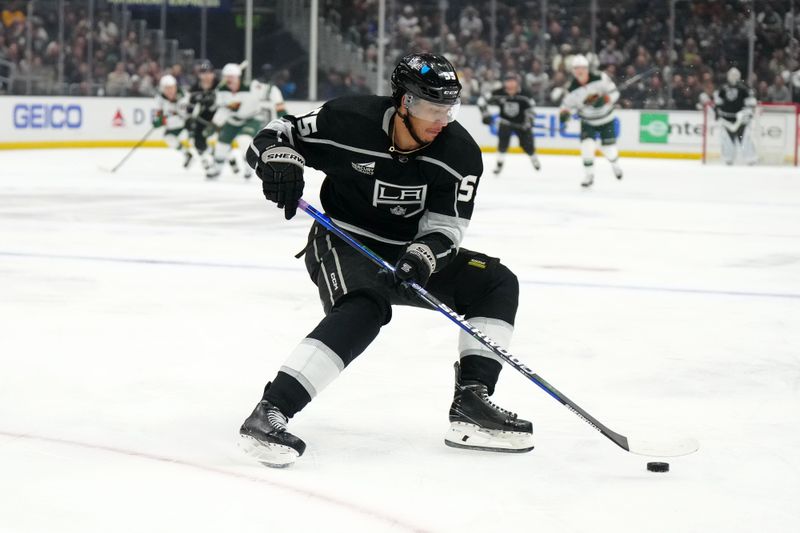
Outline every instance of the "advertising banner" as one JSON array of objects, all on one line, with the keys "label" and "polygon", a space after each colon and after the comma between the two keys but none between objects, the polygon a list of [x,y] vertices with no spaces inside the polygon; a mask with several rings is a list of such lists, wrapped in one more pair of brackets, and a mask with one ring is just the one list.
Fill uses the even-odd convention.
[{"label": "advertising banner", "polygon": [[[72,147],[96,147],[131,146],[143,137],[150,128],[154,109],[154,100],[150,98],[36,97],[0,96],[0,149]],[[619,110],[616,114],[615,127],[622,156],[699,158],[702,152],[703,124],[701,111],[669,111]],[[533,129],[537,150],[543,154],[579,154],[579,120],[573,117],[563,130],[559,127],[558,108],[537,108]],[[497,141],[497,120],[488,126],[482,123],[479,109],[475,106],[463,106],[457,119],[472,135],[484,151],[496,151]],[[318,107],[321,102],[287,101],[289,114],[302,115]],[[157,131],[145,146],[164,146]],[[520,152],[516,141],[512,139],[511,152]]]}]

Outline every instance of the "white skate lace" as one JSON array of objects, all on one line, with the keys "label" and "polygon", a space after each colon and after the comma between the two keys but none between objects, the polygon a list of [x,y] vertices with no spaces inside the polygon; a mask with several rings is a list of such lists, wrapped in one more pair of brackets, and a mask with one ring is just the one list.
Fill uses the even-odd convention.
[{"label": "white skate lace", "polygon": [[489,397],[487,388],[484,386],[479,386],[479,392],[481,399],[491,407],[497,411],[502,413],[512,419],[517,419],[517,414],[501,407],[492,402]]},{"label": "white skate lace", "polygon": [[281,432],[286,431],[286,424],[288,423],[288,419],[276,408],[272,407],[267,409],[267,420],[270,426],[274,428],[276,431]]}]

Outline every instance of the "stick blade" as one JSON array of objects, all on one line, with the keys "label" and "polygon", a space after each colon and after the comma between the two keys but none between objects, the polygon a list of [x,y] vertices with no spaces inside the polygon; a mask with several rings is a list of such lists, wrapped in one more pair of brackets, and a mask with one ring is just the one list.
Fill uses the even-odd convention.
[{"label": "stick blade", "polygon": [[628,451],[634,454],[653,457],[674,457],[688,455],[698,451],[700,447],[699,441],[692,438],[686,438],[682,439],[669,441],[653,441],[632,439],[628,439]]}]

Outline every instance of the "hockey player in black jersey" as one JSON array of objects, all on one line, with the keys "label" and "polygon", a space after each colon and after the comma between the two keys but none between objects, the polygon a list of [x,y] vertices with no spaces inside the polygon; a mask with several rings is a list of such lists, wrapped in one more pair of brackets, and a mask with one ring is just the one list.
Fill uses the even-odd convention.
[{"label": "hockey player in black jersey", "polygon": [[198,68],[198,81],[189,89],[189,128],[193,136],[195,149],[200,156],[204,168],[208,168],[210,161],[210,156],[205,154],[208,147],[207,139],[216,129],[212,122],[216,109],[215,101],[218,82],[213,66],[209,61],[205,59]]},{"label": "hockey player in black jersey", "polygon": [[750,123],[754,115],[755,107],[757,103],[753,90],[741,81],[741,74],[737,68],[731,68],[727,74],[727,83],[715,91],[713,97],[715,115],[719,124],[723,129],[721,136],[721,153],[726,164],[731,165],[736,161],[737,152],[746,164],[752,165],[756,163],[758,158],[752,137]]},{"label": "hockey player in black jersey", "polygon": [[[306,165],[326,173],[320,195],[323,208],[333,221],[397,267],[395,274],[383,271],[317,223],[311,226],[304,260],[312,281],[317,285],[326,316],[291,353],[240,430],[242,449],[268,466],[287,466],[303,453],[306,444],[287,430],[287,423],[363,352],[391,319],[393,305],[425,306],[404,282],[415,281],[456,310],[491,337],[507,347],[511,337],[518,303],[518,281],[512,272],[496,258],[460,247],[471,217],[482,168],[481,152],[472,137],[455,119],[459,106],[460,84],[453,66],[441,55],[415,54],[404,57],[391,75],[393,97],[357,96],[335,99],[303,117],[286,116],[271,122],[257,134],[247,152],[247,159],[263,182],[263,193],[292,219],[304,187],[303,170]],[[455,366],[455,395],[449,411],[450,425],[444,443],[454,447],[520,453],[532,449],[532,424],[490,402],[501,367],[501,360],[465,332],[460,335],[458,347],[459,361]],[[398,347],[397,357],[414,347]]]},{"label": "hockey player in black jersey", "polygon": [[499,106],[500,112],[498,131],[498,148],[497,163],[493,174],[498,175],[502,170],[506,153],[509,147],[511,135],[516,134],[519,140],[519,144],[530,159],[535,169],[540,171],[541,165],[535,150],[535,144],[532,130],[534,118],[534,107],[535,103],[532,97],[521,89],[520,81],[517,75],[509,72],[505,77],[503,87],[492,92],[488,98],[482,95],[477,102],[485,124],[491,124],[492,119],[487,106],[494,105]]}]

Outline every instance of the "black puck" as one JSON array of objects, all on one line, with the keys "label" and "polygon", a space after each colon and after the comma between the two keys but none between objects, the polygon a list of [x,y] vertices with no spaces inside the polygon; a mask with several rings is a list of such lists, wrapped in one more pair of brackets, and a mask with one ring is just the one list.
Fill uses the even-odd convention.
[{"label": "black puck", "polygon": [[647,470],[651,472],[669,472],[669,464],[664,462],[647,462]]}]

